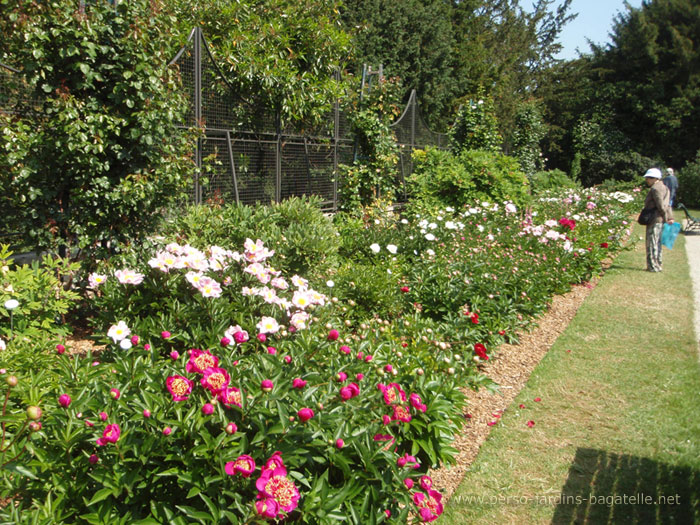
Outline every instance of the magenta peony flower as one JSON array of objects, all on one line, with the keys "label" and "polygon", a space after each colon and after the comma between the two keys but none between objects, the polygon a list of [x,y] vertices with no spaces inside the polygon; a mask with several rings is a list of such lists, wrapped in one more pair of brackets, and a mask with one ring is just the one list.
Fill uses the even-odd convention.
[{"label": "magenta peony flower", "polygon": [[335,329],[331,329],[328,334],[326,338],[330,341],[336,341],[339,337],[339,332]]},{"label": "magenta peony flower", "polygon": [[404,481],[404,483],[405,487],[409,490],[413,488],[414,484],[414,481],[410,478],[406,478]]},{"label": "magenta peony flower", "polygon": [[267,461],[262,469],[263,470],[273,470],[279,468],[285,468],[284,462],[281,455],[281,451],[275,451],[271,457]]},{"label": "magenta peony flower", "polygon": [[217,395],[217,399],[227,408],[229,408],[233,405],[240,407],[242,406],[241,392],[238,388],[234,387],[226,387],[220,391]]},{"label": "magenta peony flower", "polygon": [[356,374],[356,377],[357,381],[361,381],[364,377],[364,375],[365,374],[360,373]]},{"label": "magenta peony flower", "polygon": [[138,344],[140,339],[138,335],[133,335],[130,340],[133,345],[137,345]]},{"label": "magenta peony flower", "polygon": [[345,444],[343,439],[337,439],[336,442],[336,447],[339,449],[343,448]]},{"label": "magenta peony flower", "polygon": [[312,409],[308,408],[303,408],[299,410],[297,414],[301,421],[305,422],[314,417],[314,413]]},{"label": "magenta peony flower", "polygon": [[151,345],[147,343],[145,344],[144,345],[144,350],[146,351],[150,351],[151,347]]},{"label": "magenta peony flower", "polygon": [[65,351],[65,346],[62,344],[57,344],[56,346],[56,350],[58,354],[63,354]]},{"label": "magenta peony flower", "polygon": [[267,350],[268,354],[273,355],[274,355],[277,353],[277,349],[275,347],[269,346],[271,347],[267,347]]},{"label": "magenta peony flower", "polygon": [[118,388],[112,388],[110,391],[110,395],[113,399],[117,400],[120,398],[121,394]]},{"label": "magenta peony flower", "polygon": [[391,422],[391,417],[387,415],[383,415],[382,418],[383,424],[385,425],[389,425]]},{"label": "magenta peony flower", "polygon": [[274,386],[273,382],[270,380],[266,379],[261,382],[261,389],[265,392],[271,392]]},{"label": "magenta peony flower", "polygon": [[197,349],[190,349],[189,352],[190,358],[186,366],[186,372],[191,373],[198,373],[202,374],[207,368],[218,367],[218,357],[211,354],[208,350],[204,351]]},{"label": "magenta peony flower", "polygon": [[307,381],[303,380],[300,378],[294,378],[292,384],[293,388],[301,389],[305,387],[307,385]]},{"label": "magenta peony flower", "polygon": [[97,439],[97,446],[103,446],[109,443],[116,443],[120,436],[121,430],[118,424],[108,424],[105,429],[102,437]]},{"label": "magenta peony flower", "polygon": [[172,350],[169,355],[172,360],[176,360],[178,359],[180,355],[178,351]]},{"label": "magenta peony flower", "polygon": [[351,351],[350,347],[344,345],[339,348],[340,352],[347,354],[349,354]]},{"label": "magenta peony flower", "polygon": [[347,401],[353,397],[352,389],[346,386],[347,387],[342,387],[340,390],[340,396],[343,401]]},{"label": "magenta peony flower", "polygon": [[258,333],[256,337],[260,342],[265,343],[267,339],[267,338],[266,334],[262,333]]},{"label": "magenta peony flower", "polygon": [[238,331],[232,335],[234,339],[237,344],[241,344],[245,342],[249,339],[247,332],[243,331]]},{"label": "magenta peony flower", "polygon": [[342,383],[343,382],[347,379],[347,374],[344,372],[338,372],[335,377],[335,378],[337,381]]},{"label": "magenta peony flower", "polygon": [[163,331],[161,332],[161,336],[163,339],[167,339],[171,337],[171,333],[168,331]]},{"label": "magenta peony flower", "polygon": [[229,422],[225,428],[225,432],[230,435],[236,433],[238,429],[236,424],[232,422]]},{"label": "magenta peony flower", "polygon": [[203,372],[203,376],[200,382],[202,386],[210,391],[213,395],[217,395],[222,390],[227,387],[230,381],[230,377],[228,373],[225,369],[216,367],[210,367]]},{"label": "magenta peony flower", "polygon": [[166,379],[166,386],[172,397],[173,401],[177,402],[187,400],[193,388],[193,382],[185,377],[178,375],[171,376]]},{"label": "magenta peony flower", "polygon": [[146,418],[150,418],[151,416],[151,411],[147,409],[144,409],[143,412],[143,416]]},{"label": "magenta peony flower", "polygon": [[172,431],[171,427],[165,427],[162,432],[164,436],[169,436],[172,432]]},{"label": "magenta peony flower", "polygon": [[442,495],[435,490],[429,489],[427,495],[421,492],[416,492],[413,497],[414,504],[419,508],[419,514],[423,522],[431,522],[437,519],[443,512],[443,507],[441,503]]},{"label": "magenta peony flower", "polygon": [[286,364],[290,364],[292,361],[292,360],[291,356],[287,355],[283,357],[283,359]]},{"label": "magenta peony flower", "polygon": [[70,405],[72,400],[70,396],[66,394],[62,394],[58,399],[58,402],[61,407],[66,408]]},{"label": "magenta peony flower", "polygon": [[240,455],[235,461],[226,463],[225,468],[225,472],[229,475],[233,475],[237,473],[241,474],[244,478],[248,478],[254,472],[256,467],[254,459],[248,455]]},{"label": "magenta peony flower", "polygon": [[92,464],[96,464],[99,460],[98,456],[95,454],[93,454],[89,456],[88,461]]},{"label": "magenta peony flower", "polygon": [[223,347],[227,347],[229,344],[230,346],[231,341],[229,338],[225,337],[224,337],[220,339],[220,345]]},{"label": "magenta peony flower", "polygon": [[202,406],[201,410],[204,415],[209,415],[213,414],[214,410],[214,406],[210,403],[206,403]]},{"label": "magenta peony flower", "polygon": [[103,412],[101,412],[100,411],[99,416],[102,421],[105,421],[109,418],[108,417],[107,413]]},{"label": "magenta peony flower", "polygon": [[431,477],[426,475],[425,475],[420,478],[420,485],[423,490],[427,491],[432,488],[433,482]]},{"label": "magenta peony flower", "polygon": [[288,513],[295,509],[298,505],[298,501],[300,496],[299,492],[292,480],[287,477],[287,473],[285,467],[279,467],[274,469],[267,469],[262,472],[260,477],[256,482],[256,487],[259,491],[258,498],[263,499],[271,498],[279,505],[280,512]]}]

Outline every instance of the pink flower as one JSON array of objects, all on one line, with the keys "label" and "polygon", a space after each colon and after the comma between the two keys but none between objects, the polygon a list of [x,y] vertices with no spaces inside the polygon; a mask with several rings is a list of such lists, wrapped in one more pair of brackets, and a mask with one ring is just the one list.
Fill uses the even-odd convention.
[{"label": "pink flower", "polygon": [[102,421],[106,421],[108,417],[107,413],[103,412],[101,412],[100,411],[99,416]]},{"label": "pink flower", "polygon": [[265,469],[256,483],[256,487],[259,491],[258,498],[263,499],[271,498],[279,505],[279,511],[289,513],[297,507],[300,496],[298,490],[292,481],[287,477],[287,473],[285,467],[279,467],[274,469]]},{"label": "pink flower", "polygon": [[171,337],[171,333],[168,331],[163,331],[161,332],[161,336],[163,339],[167,339]]},{"label": "pink flower", "polygon": [[413,497],[414,504],[419,508],[419,514],[423,522],[431,522],[437,519],[443,512],[443,507],[441,503],[442,495],[438,492],[429,488],[427,495],[421,492],[416,492]]},{"label": "pink flower", "polygon": [[230,435],[231,435],[237,432],[238,428],[236,424],[232,422],[229,422],[225,428],[225,432]]},{"label": "pink flower", "polygon": [[539,397],[537,397],[535,398],[534,399],[535,402],[540,402],[541,400],[541,398]]},{"label": "pink flower", "polygon": [[275,355],[277,351],[278,350],[274,347],[270,346],[271,347],[267,347],[268,354],[273,355]]},{"label": "pink flower", "polygon": [[267,461],[262,469],[263,470],[273,470],[277,468],[284,468],[285,466],[280,451],[276,451]]},{"label": "pink flower", "polygon": [[408,293],[410,290],[411,289],[407,286],[402,286],[400,289],[400,291],[404,293]]},{"label": "pink flower", "polygon": [[432,488],[433,482],[432,478],[429,476],[425,475],[420,478],[420,485],[423,490],[427,491]]},{"label": "pink flower", "polygon": [[385,365],[384,369],[387,373],[391,373],[393,369],[393,366],[390,364],[386,364],[388,365]]},{"label": "pink flower", "polygon": [[307,381],[303,380],[300,378],[294,378],[292,384],[293,388],[301,389],[305,387],[307,385]]},{"label": "pink flower", "polygon": [[410,478],[406,478],[404,481],[404,484],[408,490],[412,489],[414,485],[414,481]]},{"label": "pink flower", "polygon": [[531,420],[530,419],[527,423],[527,426],[531,428],[534,426],[535,426],[535,422]]},{"label": "pink flower", "polygon": [[427,406],[423,403],[421,398],[418,394],[414,393],[410,394],[409,399],[411,406],[415,409],[419,411],[424,412],[427,410]]},{"label": "pink flower", "polygon": [[373,356],[372,355],[368,355],[366,356],[365,357],[365,362],[371,362],[373,360]]},{"label": "pink flower", "polygon": [[272,381],[267,379],[261,382],[261,389],[265,392],[271,392],[274,387],[274,385]]},{"label": "pink flower", "polygon": [[117,400],[120,398],[121,394],[118,388],[112,388],[110,391],[110,395],[113,399]]},{"label": "pink flower", "polygon": [[348,354],[352,351],[351,350],[348,346],[344,345],[339,348],[339,350],[343,353]]},{"label": "pink flower", "polygon": [[151,416],[151,411],[147,409],[144,409],[143,412],[143,416],[146,418],[150,418]]},{"label": "pink flower", "polygon": [[519,408],[522,409],[523,409],[527,407],[523,404],[519,404]]},{"label": "pink flower", "polygon": [[201,410],[204,415],[209,415],[213,414],[214,410],[214,406],[210,403],[206,403],[202,406]]},{"label": "pink flower", "polygon": [[120,436],[121,431],[118,424],[108,424],[105,429],[102,437],[97,439],[97,446],[103,446],[109,443],[116,443]]},{"label": "pink flower", "polygon": [[133,345],[137,345],[139,343],[139,339],[140,340],[138,335],[133,335],[130,340]]},{"label": "pink flower", "polygon": [[56,350],[58,354],[63,354],[65,351],[65,346],[62,344],[57,344],[56,346]]},{"label": "pink flower", "polygon": [[189,352],[190,358],[186,366],[186,372],[193,373],[193,372],[202,374],[206,369],[218,366],[218,357],[211,354],[208,350],[204,351],[197,349],[190,349]]},{"label": "pink flower", "polygon": [[256,467],[254,459],[248,455],[240,455],[235,461],[226,463],[225,468],[225,472],[229,475],[233,475],[237,473],[241,474],[243,477],[248,478],[254,472]]},{"label": "pink flower", "polygon": [[258,333],[256,337],[260,342],[265,343],[267,339],[267,338],[266,334],[262,333]]},{"label": "pink flower", "polygon": [[172,431],[171,427],[165,427],[162,432],[164,436],[169,436],[172,432]]},{"label": "pink flower", "polygon": [[344,372],[338,372],[335,377],[337,381],[342,383],[343,382],[347,379],[347,374]]},{"label": "pink flower", "polygon": [[270,498],[266,498],[255,501],[255,505],[257,514],[265,518],[275,518],[279,512],[279,505],[274,499]]},{"label": "pink flower", "polygon": [[406,395],[402,388],[396,383],[391,383],[387,386],[378,383],[378,389],[383,392],[384,396],[385,403],[388,405],[401,402],[406,400]]},{"label": "pink flower", "polygon": [[193,382],[185,377],[178,375],[171,376],[166,379],[166,386],[172,397],[173,401],[177,402],[187,400],[193,388]]},{"label": "pink flower", "polygon": [[170,356],[172,360],[176,360],[178,359],[180,355],[177,351],[174,350],[170,352]]},{"label": "pink flower", "polygon": [[230,338],[224,337],[220,339],[220,345],[223,347],[227,347],[231,342]]},{"label": "pink flower", "polygon": [[234,339],[237,344],[241,344],[245,342],[249,339],[247,332],[243,331],[238,331],[233,334]]},{"label": "pink flower", "polygon": [[89,456],[88,460],[92,465],[96,464],[99,460],[98,456],[95,454],[93,454]]},{"label": "pink flower", "polygon": [[301,421],[305,422],[314,417],[314,413],[312,409],[308,408],[303,408],[299,410],[297,414]]},{"label": "pink flower", "polygon": [[202,386],[210,391],[214,396],[222,390],[227,387],[230,381],[230,377],[228,373],[225,369],[216,367],[210,367],[203,372],[203,376],[200,382]]},{"label": "pink flower", "polygon": [[241,393],[239,389],[235,387],[226,387],[217,394],[217,398],[226,408],[230,408],[231,404],[240,407],[242,401],[241,397]]},{"label": "pink flower", "polygon": [[382,419],[384,425],[389,425],[391,422],[391,417],[388,415],[384,415],[383,414]]},{"label": "pink flower", "polygon": [[67,394],[63,394],[58,398],[58,402],[61,407],[66,408],[70,405],[71,401],[71,397]]},{"label": "pink flower", "polygon": [[347,401],[353,397],[352,390],[348,387],[347,386],[340,389],[340,396],[343,401]]},{"label": "pink flower", "polygon": [[339,332],[335,329],[331,329],[328,334],[327,339],[330,341],[336,341],[339,337]]},{"label": "pink flower", "polygon": [[365,374],[360,373],[356,374],[356,377],[357,381],[361,381],[364,377],[364,375]]},{"label": "pink flower", "polygon": [[286,364],[290,364],[292,361],[292,360],[291,356],[287,355],[283,357],[283,359]]},{"label": "pink flower", "polygon": [[151,347],[151,345],[147,343],[145,344],[144,345],[144,350],[146,351],[150,351]]},{"label": "pink flower", "polygon": [[339,449],[343,448],[345,444],[343,439],[337,439],[336,442],[336,447]]}]

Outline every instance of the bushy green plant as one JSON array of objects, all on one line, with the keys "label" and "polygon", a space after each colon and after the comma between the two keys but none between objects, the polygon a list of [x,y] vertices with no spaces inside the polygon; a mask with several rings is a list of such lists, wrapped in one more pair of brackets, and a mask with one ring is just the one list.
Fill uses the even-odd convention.
[{"label": "bushy green plant", "polygon": [[426,150],[418,150],[414,152],[414,171],[408,181],[408,188],[414,199],[425,202],[428,206],[436,206],[460,208],[470,202],[483,200],[501,202],[509,200],[519,204],[526,202],[528,195],[527,179],[521,171],[517,160],[499,153],[480,150],[464,150],[458,155],[445,151],[430,148]]},{"label": "bushy green plant", "polygon": [[501,150],[502,138],[498,130],[498,124],[494,109],[493,100],[489,97],[478,94],[475,100],[469,100],[460,110],[453,126],[449,132],[451,150],[456,153],[465,150],[483,150],[496,152]]},{"label": "bushy green plant", "polygon": [[537,172],[544,167],[544,161],[541,150],[540,143],[546,134],[546,125],[543,119],[542,112],[537,103],[533,101],[529,101],[524,103],[518,108],[515,119],[515,129],[513,133],[513,148],[512,155],[519,160],[522,171],[530,178]]},{"label": "bushy green plant", "polygon": [[548,190],[567,189],[574,189],[582,187],[577,181],[571,178],[562,170],[555,169],[553,170],[535,172],[530,179],[530,186],[533,193],[537,193]]},{"label": "bushy green plant", "polygon": [[0,363],[4,366],[16,365],[23,360],[36,357],[63,340],[70,331],[69,325],[65,323],[64,317],[75,305],[79,297],[77,293],[65,289],[61,277],[70,274],[77,269],[77,265],[62,259],[46,256],[29,264],[16,265],[7,245],[0,245],[0,340],[6,348],[0,355]]},{"label": "bushy green plant", "polygon": [[161,230],[161,235],[167,239],[203,249],[213,245],[224,246],[241,246],[248,237],[266,239],[266,245],[275,251],[278,269],[310,276],[322,274],[337,265],[337,256],[340,240],[332,220],[320,210],[321,199],[314,197],[294,197],[278,203],[252,206],[232,204],[221,206],[190,206],[181,214],[177,214],[166,222]]},{"label": "bushy green plant", "polygon": [[10,27],[4,49],[21,68],[19,73],[36,105],[33,111],[1,112],[0,159],[0,202],[4,211],[3,226],[20,233],[37,249],[67,248],[65,254],[96,255],[110,243],[139,239],[156,225],[161,208],[183,194],[195,167],[191,157],[192,141],[188,133],[175,131],[187,108],[177,69],[168,65],[177,47],[168,30],[173,21],[157,2],[142,0],[114,3],[92,2],[81,12],[75,2],[35,2],[23,0],[3,7],[3,23]]},{"label": "bushy green plant", "polygon": [[699,151],[694,162],[690,162],[683,167],[677,174],[679,185],[676,201],[682,203],[687,206],[696,208],[700,207],[700,151]]}]

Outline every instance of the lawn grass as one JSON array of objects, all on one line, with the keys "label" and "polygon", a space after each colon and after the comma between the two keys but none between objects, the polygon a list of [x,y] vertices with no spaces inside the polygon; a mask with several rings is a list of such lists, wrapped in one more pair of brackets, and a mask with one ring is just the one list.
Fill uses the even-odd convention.
[{"label": "lawn grass", "polygon": [[[533,372],[531,378],[486,441],[480,453],[446,507],[441,524],[628,523],[700,523],[700,367],[693,325],[693,299],[684,239],[681,234],[671,252],[664,248],[664,271],[658,274],[645,272],[644,241],[639,241],[633,250],[621,254],[579,310],[573,321]],[[643,236],[643,228],[636,227],[633,236]]]}]

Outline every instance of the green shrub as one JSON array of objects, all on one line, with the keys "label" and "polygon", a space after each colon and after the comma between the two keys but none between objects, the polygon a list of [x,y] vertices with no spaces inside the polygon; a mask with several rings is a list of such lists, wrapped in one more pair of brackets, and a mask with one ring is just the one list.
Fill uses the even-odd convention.
[{"label": "green shrub", "polygon": [[682,203],[689,207],[700,208],[700,152],[699,150],[695,160],[685,165],[677,174],[679,185],[676,198],[676,202]]},{"label": "green shrub", "polygon": [[558,169],[547,171],[540,171],[536,173],[531,177],[530,182],[531,188],[533,193],[538,193],[542,191],[568,188],[573,189],[580,188],[580,184],[571,178],[563,171]]},{"label": "green shrub", "polygon": [[520,169],[518,160],[500,153],[478,150],[464,150],[458,156],[449,152],[431,148],[426,150],[418,150],[414,152],[414,171],[408,182],[408,189],[414,198],[432,206],[446,206],[460,208],[472,201],[488,201],[503,202],[509,200],[519,205],[528,200],[528,184],[527,179]]},{"label": "green shrub", "polygon": [[337,264],[337,254],[340,242],[338,234],[331,219],[320,211],[320,198],[294,197],[276,204],[251,206],[234,204],[221,207],[209,206],[189,206],[183,214],[166,222],[161,233],[168,239],[183,243],[189,243],[196,248],[203,249],[213,245],[224,246],[241,246],[247,238],[262,239],[269,248],[275,250],[278,269],[310,276],[322,274]]}]

